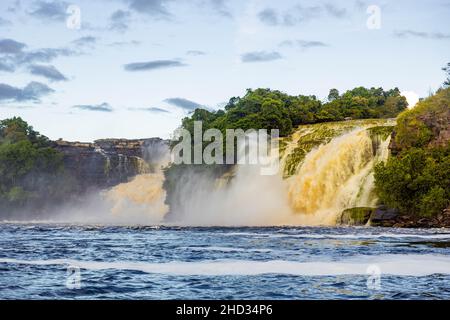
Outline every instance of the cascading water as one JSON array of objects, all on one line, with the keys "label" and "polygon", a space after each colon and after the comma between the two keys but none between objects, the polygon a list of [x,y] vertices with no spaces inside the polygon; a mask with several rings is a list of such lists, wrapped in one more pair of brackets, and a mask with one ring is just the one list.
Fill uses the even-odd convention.
[{"label": "cascading water", "polygon": [[115,220],[126,220],[126,219],[140,223],[160,223],[170,208],[165,204],[166,192],[163,187],[164,179],[164,174],[162,170],[169,162],[169,149],[166,143],[161,142],[155,143],[143,151],[147,161],[140,158],[136,158],[136,165],[141,173],[129,182],[120,184],[106,192],[104,196],[110,206],[110,210]]},{"label": "cascading water", "polygon": [[[107,197],[113,204],[112,213],[116,216],[127,216],[133,212],[141,215],[147,223],[172,223],[181,225],[210,226],[240,226],[247,225],[256,226],[289,225],[333,225],[343,210],[347,208],[377,205],[374,191],[373,166],[388,156],[389,134],[384,137],[374,136],[369,129],[376,127],[390,128],[394,123],[390,120],[367,120],[304,126],[292,135],[280,157],[281,161],[279,174],[271,176],[262,176],[257,165],[240,165],[235,167],[221,179],[206,177],[191,172],[178,178],[177,183],[176,205],[170,208],[165,203],[166,192],[163,188],[164,176],[160,168],[152,173],[139,176],[129,183],[119,185],[108,192]],[[290,173],[286,177],[286,167]],[[165,215],[170,209],[171,215]]]},{"label": "cascading water", "polygon": [[329,143],[322,145],[308,153],[296,174],[287,180],[289,187],[289,201],[294,212],[302,216],[303,223],[310,224],[334,224],[339,214],[346,208],[374,205],[374,199],[370,197],[373,192],[373,176],[372,172],[374,164],[379,161],[386,152],[388,145],[388,140],[384,141],[377,150],[373,150],[372,140],[367,129],[357,129],[332,139]]},{"label": "cascading water", "polygon": [[121,184],[113,188],[107,193],[106,197],[112,205],[111,211],[114,216],[118,217],[126,215],[126,217],[134,216],[138,218],[141,217],[143,221],[150,223],[159,223],[168,211],[168,206],[164,203],[166,194],[163,188],[164,176],[161,171],[156,173],[144,174],[136,177],[130,182]]}]

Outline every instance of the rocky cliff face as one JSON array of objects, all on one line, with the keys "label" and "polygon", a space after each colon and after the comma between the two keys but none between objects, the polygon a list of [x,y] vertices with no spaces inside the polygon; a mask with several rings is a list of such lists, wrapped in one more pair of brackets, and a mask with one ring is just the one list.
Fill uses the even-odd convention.
[{"label": "rocky cliff face", "polygon": [[127,181],[136,175],[151,172],[153,163],[157,162],[161,152],[167,147],[167,142],[159,138],[153,138],[149,139],[138,139],[134,140],[118,139],[106,139],[98,140],[92,143],[71,142],[60,140],[54,142],[54,148],[63,153],[64,157],[63,159],[66,172],[76,185],[77,189],[81,192],[94,188],[101,189],[108,188]]}]

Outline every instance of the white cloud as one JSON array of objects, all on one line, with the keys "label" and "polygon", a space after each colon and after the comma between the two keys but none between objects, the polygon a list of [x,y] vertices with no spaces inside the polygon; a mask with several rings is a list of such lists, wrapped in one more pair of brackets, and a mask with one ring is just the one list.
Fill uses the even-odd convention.
[{"label": "white cloud", "polygon": [[408,108],[412,108],[418,103],[419,99],[419,95],[416,93],[412,91],[402,91],[401,94],[402,96],[406,97],[408,104]]}]

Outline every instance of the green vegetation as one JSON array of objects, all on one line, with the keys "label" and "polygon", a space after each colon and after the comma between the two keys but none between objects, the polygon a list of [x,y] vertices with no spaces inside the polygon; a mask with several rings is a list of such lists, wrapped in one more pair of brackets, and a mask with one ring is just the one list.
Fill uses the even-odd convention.
[{"label": "green vegetation", "polygon": [[366,225],[369,220],[371,215],[375,210],[374,208],[366,207],[355,207],[357,208],[352,208],[344,210],[339,218],[339,219],[338,223],[344,225]]},{"label": "green vegetation", "polygon": [[401,213],[410,215],[431,216],[438,214],[450,204],[450,141],[448,136],[450,121],[450,88],[439,90],[436,94],[422,101],[414,108],[399,115],[395,133],[393,150],[394,154],[386,163],[379,164],[375,169],[376,188],[380,199],[383,203],[393,208],[399,209]]},{"label": "green vegetation", "polygon": [[375,126],[377,127],[372,127],[368,129],[368,131],[371,136],[372,140],[376,140],[379,138],[383,141],[387,139],[392,133],[394,128],[393,126]]},{"label": "green vegetation", "polygon": [[357,119],[380,118],[393,118],[407,107],[406,99],[402,96],[397,88],[387,91],[380,88],[368,88],[360,87],[346,92],[342,95],[335,89],[330,90],[327,103],[323,103],[314,96],[291,96],[276,90],[264,89],[248,90],[244,97],[235,97],[230,99],[224,110],[214,112],[202,109],[196,109],[191,117],[185,118],[182,123],[182,127],[193,133],[194,121],[202,121],[204,130],[211,128],[217,128],[223,132],[228,129],[279,129],[281,138],[292,134],[292,129],[300,125],[343,120],[347,118]]},{"label": "green vegetation", "polygon": [[327,143],[336,137],[359,127],[366,127],[371,138],[374,152],[376,152],[382,142],[386,141],[393,131],[395,122],[393,120],[381,119],[369,119],[365,120],[355,120],[322,124],[305,125],[300,127],[300,129],[290,136],[280,140],[280,158],[282,165],[283,177],[287,178],[294,175],[308,153],[314,148]]},{"label": "green vegetation", "polygon": [[448,88],[450,85],[450,63],[449,63],[443,68],[442,69],[445,73],[446,71],[447,77],[447,78],[444,82],[443,86],[445,87],[443,88]]},{"label": "green vegetation", "polygon": [[63,170],[62,163],[62,155],[51,147],[51,142],[44,136],[33,130],[33,128],[20,118],[13,118],[0,121],[0,206],[1,214],[11,208],[16,208],[23,207],[32,201],[39,202],[44,198],[46,199],[54,197],[61,191],[61,185],[56,181]]},{"label": "green vegetation", "polygon": [[[289,148],[283,172],[284,177],[290,177],[309,151],[316,146],[330,140],[335,136],[356,125],[350,121],[338,124],[333,130],[328,130],[326,125],[321,127],[320,123],[340,121],[352,119],[378,119],[395,118],[399,113],[407,108],[407,102],[397,88],[386,91],[381,88],[369,88],[359,87],[341,94],[337,89],[331,89],[326,102],[322,102],[315,96],[308,96],[302,95],[292,96],[276,90],[264,89],[248,90],[244,96],[231,98],[223,110],[213,111],[202,109],[196,109],[190,116],[183,119],[181,127],[194,135],[194,121],[202,121],[202,131],[213,128],[220,130],[225,137],[226,129],[240,129],[244,130],[255,129],[279,129],[280,137],[285,138],[280,141],[281,154],[286,154],[285,148]],[[165,172],[169,203],[178,178],[186,169],[173,165]],[[316,124],[315,128],[301,136],[297,142],[285,141],[300,125],[306,130],[311,124]],[[201,168],[205,171],[209,171],[209,168]],[[208,167],[208,165],[200,165],[200,167]],[[380,126],[380,122],[374,125]],[[227,150],[225,144],[223,150]]]}]

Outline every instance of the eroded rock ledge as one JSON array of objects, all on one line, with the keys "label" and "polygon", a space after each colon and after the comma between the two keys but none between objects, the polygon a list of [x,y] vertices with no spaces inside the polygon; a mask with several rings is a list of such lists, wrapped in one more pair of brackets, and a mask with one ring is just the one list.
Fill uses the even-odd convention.
[{"label": "eroded rock ledge", "polygon": [[384,206],[381,206],[377,208],[352,208],[344,210],[336,223],[340,225],[357,226],[387,227],[404,228],[450,228],[450,207],[446,209],[440,214],[435,217],[422,217],[407,215],[401,215],[394,209],[390,209]]},{"label": "eroded rock ledge", "polygon": [[127,181],[131,178],[139,174],[150,172],[152,169],[151,165],[152,161],[158,157],[157,151],[167,144],[165,140],[158,138],[150,138],[148,139],[135,139],[131,140],[123,139],[105,139],[97,140],[92,143],[72,142],[61,140],[54,141],[54,148],[62,153],[65,170],[68,176],[72,181],[68,182],[76,185],[80,192],[95,188],[100,189],[107,188]]}]

